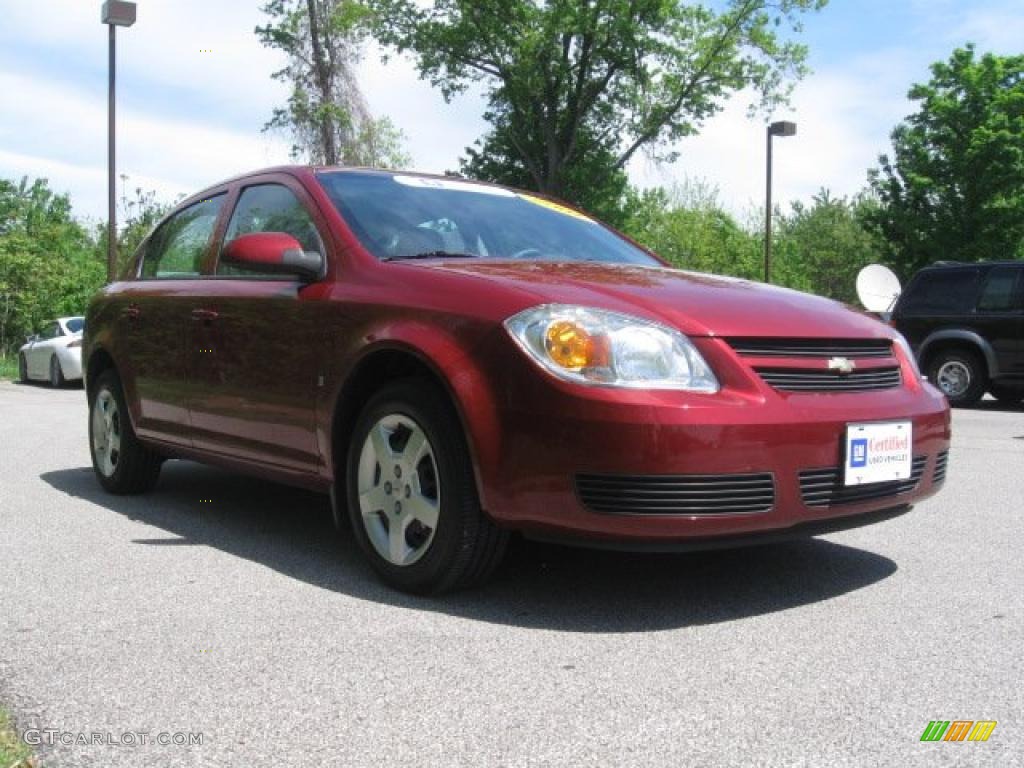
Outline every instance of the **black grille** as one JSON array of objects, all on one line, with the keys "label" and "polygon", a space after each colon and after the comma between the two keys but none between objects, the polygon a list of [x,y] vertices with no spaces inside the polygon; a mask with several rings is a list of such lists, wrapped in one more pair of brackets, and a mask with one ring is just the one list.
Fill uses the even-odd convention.
[{"label": "black grille", "polygon": [[739,355],[752,357],[827,358],[837,356],[849,358],[884,358],[892,355],[891,341],[884,339],[785,339],[763,338],[733,338],[728,342]]},{"label": "black grille", "polygon": [[576,485],[581,501],[592,511],[609,514],[648,515],[708,515],[757,513],[769,511],[774,503],[774,483],[771,473],[752,474],[706,475],[576,475]]},{"label": "black grille", "polygon": [[899,495],[911,491],[917,487],[922,477],[926,462],[926,456],[913,457],[911,477],[905,480],[854,486],[844,486],[843,481],[843,472],[841,468],[818,469],[800,471],[799,476],[801,494],[805,505],[811,507],[825,507],[885,498]]},{"label": "black grille", "polygon": [[933,484],[939,484],[945,481],[948,464],[948,457],[949,451],[946,450],[941,452],[937,455],[935,467],[933,473]]},{"label": "black grille", "polygon": [[793,368],[754,368],[764,381],[777,390],[793,392],[856,392],[889,389],[901,385],[901,375],[899,367],[885,367],[863,370],[843,374],[837,371]]}]

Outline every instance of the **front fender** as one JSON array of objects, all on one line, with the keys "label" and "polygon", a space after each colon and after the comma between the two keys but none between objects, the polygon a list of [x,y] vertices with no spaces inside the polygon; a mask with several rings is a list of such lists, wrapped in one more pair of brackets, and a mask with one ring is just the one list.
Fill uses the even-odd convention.
[{"label": "front fender", "polygon": [[500,459],[500,425],[495,390],[490,377],[474,358],[473,350],[485,341],[488,331],[482,327],[450,326],[431,324],[412,318],[406,320],[392,321],[361,336],[357,343],[335,347],[333,358],[339,367],[327,377],[333,384],[323,392],[318,408],[318,434],[326,472],[332,472],[336,460],[331,432],[338,412],[346,407],[344,400],[349,383],[355,379],[364,364],[379,353],[391,351],[401,352],[414,358],[431,371],[447,392],[461,422],[471,458],[482,505],[487,508],[488,489],[485,478],[494,476],[494,470]]}]

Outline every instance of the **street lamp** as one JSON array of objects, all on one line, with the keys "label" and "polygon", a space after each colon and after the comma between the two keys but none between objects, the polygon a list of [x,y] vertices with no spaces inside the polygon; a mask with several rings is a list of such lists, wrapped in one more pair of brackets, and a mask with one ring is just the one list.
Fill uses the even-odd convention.
[{"label": "street lamp", "polygon": [[108,72],[109,83],[108,90],[108,239],[107,272],[108,282],[113,282],[116,276],[116,255],[117,241],[115,195],[115,129],[116,35],[115,31],[117,26],[130,27],[136,22],[136,3],[109,0],[103,3],[101,11],[101,21],[108,26],[109,51]]},{"label": "street lamp", "polygon": [[778,121],[770,124],[766,130],[766,142],[767,146],[766,159],[766,211],[764,259],[764,279],[766,283],[770,282],[771,276],[772,219],[772,140],[774,136],[787,137],[796,135],[796,123],[787,121]]}]

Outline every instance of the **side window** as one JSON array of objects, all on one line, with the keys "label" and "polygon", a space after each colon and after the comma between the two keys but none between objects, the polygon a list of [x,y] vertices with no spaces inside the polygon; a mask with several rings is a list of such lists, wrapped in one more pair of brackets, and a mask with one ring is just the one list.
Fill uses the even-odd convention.
[{"label": "side window", "polygon": [[1005,312],[1020,308],[1021,275],[1024,275],[1024,270],[1013,267],[995,267],[990,272],[981,293],[977,308],[979,312]]},{"label": "side window", "polygon": [[[282,232],[295,237],[305,251],[323,253],[322,241],[308,211],[292,191],[285,186],[278,184],[265,184],[248,187],[242,192],[231,218],[224,239],[225,244],[243,235],[264,232]],[[234,275],[247,276],[260,275],[257,271],[239,268],[229,263],[218,262],[217,275]]]},{"label": "side window", "polygon": [[901,314],[912,315],[943,314],[968,314],[973,312],[978,295],[979,281],[979,271],[975,269],[940,269],[922,274],[913,284],[911,293],[906,298],[900,308]]},{"label": "side window", "polygon": [[147,246],[142,269],[142,278],[190,278],[200,275],[202,260],[213,234],[219,212],[225,197],[221,194],[195,204],[179,212],[165,222],[154,234]]}]

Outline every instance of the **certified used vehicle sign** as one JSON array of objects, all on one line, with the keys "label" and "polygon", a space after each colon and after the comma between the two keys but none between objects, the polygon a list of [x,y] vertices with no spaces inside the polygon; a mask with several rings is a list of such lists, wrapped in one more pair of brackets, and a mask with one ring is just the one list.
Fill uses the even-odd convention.
[{"label": "certified used vehicle sign", "polygon": [[911,475],[912,422],[907,421],[894,422],[847,425],[844,473],[844,481],[846,486],[908,479]]}]

